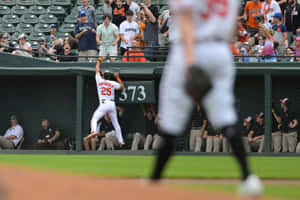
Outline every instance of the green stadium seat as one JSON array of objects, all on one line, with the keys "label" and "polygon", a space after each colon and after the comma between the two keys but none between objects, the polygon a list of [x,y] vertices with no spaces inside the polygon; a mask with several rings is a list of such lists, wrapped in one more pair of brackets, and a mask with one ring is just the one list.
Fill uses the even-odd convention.
[{"label": "green stadium seat", "polygon": [[64,33],[70,33],[75,32],[75,29],[76,25],[74,24],[62,24],[59,28],[59,32]]},{"label": "green stadium seat", "polygon": [[52,4],[51,0],[35,0],[35,4],[39,6],[51,6]]},{"label": "green stadium seat", "polygon": [[2,18],[0,16],[0,25],[2,22]]},{"label": "green stadium seat", "polygon": [[104,10],[103,12],[103,8],[104,7],[100,6],[96,9],[96,15],[98,15],[103,16]]},{"label": "green stadium seat", "polygon": [[66,18],[65,16],[64,23],[69,23],[73,24],[77,23],[77,17],[72,15],[68,15]]},{"label": "green stadium seat", "polygon": [[79,13],[78,11],[78,7],[75,7],[71,9],[71,11],[70,15],[75,16],[73,17],[78,17]]},{"label": "green stadium seat", "polygon": [[48,14],[59,15],[64,15],[66,14],[65,9],[61,6],[53,6],[55,5],[48,7],[47,12]]},{"label": "green stadium seat", "polygon": [[11,13],[17,15],[23,15],[28,13],[27,8],[25,6],[21,6],[17,5],[17,6],[12,7]]},{"label": "green stadium seat", "polygon": [[11,14],[11,11],[9,7],[7,6],[0,6],[0,15],[7,15]]},{"label": "green stadium seat", "polygon": [[17,32],[24,33],[31,33],[33,32],[33,28],[31,24],[27,24],[22,23],[18,24],[16,28]]},{"label": "green stadium seat", "polygon": [[16,0],[0,0],[0,5],[3,6],[12,6],[16,5]]},{"label": "green stadium seat", "polygon": [[30,14],[26,14],[21,17],[21,22],[27,24],[37,24],[38,22],[39,21],[37,16],[35,15]]},{"label": "green stadium seat", "polygon": [[45,33],[49,33],[49,24],[36,24],[34,28],[34,31],[37,32]]},{"label": "green stadium seat", "polygon": [[18,16],[16,15],[4,15],[2,19],[3,24],[4,23],[11,24],[16,24],[20,22],[20,20]]},{"label": "green stadium seat", "polygon": [[33,6],[34,4],[34,0],[17,0],[16,3],[17,5],[26,6]]},{"label": "green stadium seat", "polygon": [[[77,0],[76,3],[77,6],[81,6],[82,4],[82,0]],[[90,5],[94,6],[95,4],[94,0],[89,0],[89,5]],[[100,0],[98,1],[103,1],[101,0]]]},{"label": "green stadium seat", "polygon": [[65,7],[73,5],[72,4],[71,0],[53,0],[52,3],[52,5],[62,6]]},{"label": "green stadium seat", "polygon": [[57,17],[51,14],[50,15],[46,14],[44,15],[40,15],[39,18],[39,23],[46,24],[56,24],[58,22]]},{"label": "green stadium seat", "polygon": [[33,50],[37,51],[39,48],[40,47],[39,42],[35,41],[29,41],[31,45]]},{"label": "green stadium seat", "polygon": [[1,24],[0,27],[1,32],[12,33],[14,33],[16,30],[15,26],[12,24]]},{"label": "green stadium seat", "polygon": [[42,37],[46,37],[46,35],[44,33],[36,32],[35,31],[31,33],[30,38],[31,41],[37,41]]},{"label": "green stadium seat", "polygon": [[37,15],[41,15],[46,13],[46,9],[44,7],[40,6],[33,6],[29,8],[28,13],[30,14]]}]

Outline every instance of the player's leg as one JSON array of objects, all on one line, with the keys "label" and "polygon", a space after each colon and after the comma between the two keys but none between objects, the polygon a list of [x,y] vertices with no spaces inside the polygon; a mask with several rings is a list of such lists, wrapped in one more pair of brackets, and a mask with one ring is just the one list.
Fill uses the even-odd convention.
[{"label": "player's leg", "polygon": [[111,120],[114,128],[116,132],[116,136],[118,139],[119,143],[123,145],[124,143],[124,141],[122,135],[121,129],[117,118],[117,114],[115,106],[113,107],[115,108],[110,109],[110,111],[108,113]]},{"label": "player's leg", "polygon": [[101,105],[101,107],[100,105],[94,113],[91,120],[91,133],[96,133],[97,131],[97,123],[104,115],[105,114],[104,105]]},{"label": "player's leg", "polygon": [[153,140],[153,136],[149,134],[146,136],[146,139],[144,145],[144,150],[149,150]]},{"label": "player's leg", "polygon": [[[234,99],[233,88],[235,73],[235,69],[233,63],[231,52],[226,44],[221,45],[217,44],[203,45],[199,45],[197,53],[197,57],[198,61],[203,68],[208,74],[213,84],[213,88],[209,92],[204,98],[203,101],[204,107],[207,113],[209,121],[213,124],[213,126],[222,130],[221,132],[227,137],[232,147],[232,151],[240,166],[242,171],[242,179],[245,180],[250,174],[246,157],[246,153],[245,149],[243,145],[241,134],[237,130],[236,125],[237,117],[234,106]],[[223,55],[218,57],[214,55]]]},{"label": "player's leg", "polygon": [[171,50],[169,59],[170,63],[166,65],[161,81],[159,95],[159,113],[160,119],[159,124],[160,130],[159,130],[161,137],[160,144],[157,153],[154,169],[151,176],[151,180],[159,180],[161,177],[164,168],[171,155],[172,155],[175,149],[175,142],[176,136],[182,134],[186,126],[193,106],[193,102],[191,98],[186,94],[185,87],[185,75],[186,69],[184,63],[184,59],[182,59],[183,51],[181,47],[174,46]]}]

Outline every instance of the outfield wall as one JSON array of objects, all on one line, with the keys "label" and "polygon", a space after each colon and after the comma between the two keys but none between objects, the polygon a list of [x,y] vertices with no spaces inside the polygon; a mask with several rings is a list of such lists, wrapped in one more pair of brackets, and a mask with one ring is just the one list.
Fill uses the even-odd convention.
[{"label": "outfield wall", "polygon": [[[4,134],[5,129],[8,127],[9,114],[18,114],[25,130],[25,140],[24,144],[25,148],[31,146],[36,140],[39,134],[41,118],[47,117],[51,120],[55,127],[61,128],[64,135],[76,138],[77,146],[77,150],[81,151],[81,140],[82,136],[87,134],[89,129],[89,121],[94,110],[98,104],[96,89],[94,79],[94,69],[95,63],[60,63],[16,56],[8,54],[0,54],[0,92],[3,96],[0,99],[0,134]],[[298,63],[268,63],[264,64],[260,63],[241,63],[236,66],[238,66],[238,75],[235,92],[237,97],[237,101],[236,105],[240,118],[263,111],[266,113],[266,139],[266,151],[270,150],[270,134],[271,104],[273,98],[275,105],[279,108],[278,100],[283,97],[289,97],[294,105],[293,109],[300,114],[300,86],[298,83],[298,77],[300,67]],[[155,94],[149,94],[149,96],[154,95],[151,101],[157,98],[158,86],[164,63],[103,63],[103,69],[108,69],[112,71],[119,71],[125,82],[131,82],[152,81]],[[122,104],[127,110],[130,125],[129,131],[133,133],[136,129],[143,130],[144,124],[138,102],[127,102]],[[187,138],[181,138],[180,150],[187,148]]]}]

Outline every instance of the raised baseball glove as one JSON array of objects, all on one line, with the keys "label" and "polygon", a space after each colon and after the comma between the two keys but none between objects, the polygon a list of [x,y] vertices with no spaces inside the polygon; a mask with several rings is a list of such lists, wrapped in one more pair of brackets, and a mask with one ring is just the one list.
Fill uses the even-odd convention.
[{"label": "raised baseball glove", "polygon": [[189,67],[188,67],[186,75],[186,90],[189,95],[193,98],[196,103],[201,103],[202,99],[212,88],[212,83],[206,72],[203,71],[203,70],[196,66],[191,66]]}]

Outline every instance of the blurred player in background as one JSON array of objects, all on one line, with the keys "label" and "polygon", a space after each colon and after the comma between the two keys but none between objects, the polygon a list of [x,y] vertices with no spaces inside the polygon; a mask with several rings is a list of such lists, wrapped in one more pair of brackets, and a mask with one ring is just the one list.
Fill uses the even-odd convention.
[{"label": "blurred player in background", "polygon": [[97,122],[107,113],[109,116],[112,122],[117,137],[121,147],[125,145],[122,135],[122,132],[118,121],[115,100],[115,90],[122,90],[124,89],[124,85],[121,79],[120,78],[118,73],[113,74],[118,82],[109,80],[111,79],[111,74],[109,71],[105,71],[102,78],[102,74],[100,72],[101,59],[99,59],[96,65],[96,76],[95,76],[100,104],[96,111],[95,111],[91,120],[91,133],[87,138],[88,140],[96,136],[100,136],[101,134],[97,132]]},{"label": "blurred player in background", "polygon": [[195,102],[201,102],[205,109],[209,120],[215,128],[220,129],[223,134],[227,137],[232,147],[233,153],[241,168],[242,174],[242,183],[239,191],[242,195],[257,196],[261,194],[262,190],[262,185],[258,177],[250,173],[242,140],[241,135],[236,129],[237,116],[234,107],[234,100],[233,87],[235,75],[235,68],[229,45],[236,27],[235,25],[238,9],[238,0],[169,0],[170,9],[174,11],[173,21],[174,25],[174,40],[169,57],[168,62],[162,77],[160,88],[160,97],[159,114],[161,118],[159,125],[162,138],[153,172],[150,180],[156,182],[161,178],[163,170],[167,162],[174,151],[176,137],[183,133]]}]

